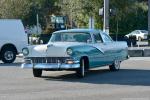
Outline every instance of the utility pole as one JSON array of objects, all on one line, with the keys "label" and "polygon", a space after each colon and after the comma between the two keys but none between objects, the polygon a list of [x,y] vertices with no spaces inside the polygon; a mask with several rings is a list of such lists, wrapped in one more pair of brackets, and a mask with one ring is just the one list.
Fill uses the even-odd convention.
[{"label": "utility pole", "polygon": [[37,30],[37,34],[39,34],[39,15],[37,13],[36,17],[37,21],[37,26],[36,24]]},{"label": "utility pole", "polygon": [[148,45],[150,45],[150,0],[148,0]]},{"label": "utility pole", "polygon": [[108,33],[109,35],[109,0],[104,0],[104,22],[103,31]]},{"label": "utility pole", "polygon": [[94,29],[94,18],[91,16],[90,15],[89,22],[89,29]]}]

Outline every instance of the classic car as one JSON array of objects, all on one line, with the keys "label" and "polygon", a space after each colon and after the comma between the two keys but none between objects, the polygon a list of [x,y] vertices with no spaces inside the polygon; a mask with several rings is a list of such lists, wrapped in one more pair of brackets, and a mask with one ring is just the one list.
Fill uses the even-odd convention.
[{"label": "classic car", "polygon": [[92,68],[104,66],[108,65],[110,70],[113,71],[118,71],[120,68],[120,63],[124,60],[128,59],[128,50],[127,43],[125,42],[116,42],[112,40],[110,36],[106,33],[100,30],[92,29],[71,29],[67,30],[63,30],[59,31],[53,33],[48,43],[44,45],[37,45],[25,47],[22,51],[25,57],[24,58],[24,63],[22,64],[22,68],[32,68],[34,77],[41,77],[42,75],[42,71],[52,71],[71,70],[76,71],[78,77],[84,77],[86,72],[90,69]]}]

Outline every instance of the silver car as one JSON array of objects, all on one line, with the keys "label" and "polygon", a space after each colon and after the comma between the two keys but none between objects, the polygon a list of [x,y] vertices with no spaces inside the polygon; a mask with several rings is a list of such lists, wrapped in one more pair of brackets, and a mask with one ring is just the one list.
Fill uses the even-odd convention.
[{"label": "silver car", "polygon": [[148,35],[148,31],[146,30],[136,30],[134,31],[133,31],[130,33],[126,35],[125,36],[129,38],[131,36],[136,36],[136,40],[140,41],[143,40],[147,39]]}]

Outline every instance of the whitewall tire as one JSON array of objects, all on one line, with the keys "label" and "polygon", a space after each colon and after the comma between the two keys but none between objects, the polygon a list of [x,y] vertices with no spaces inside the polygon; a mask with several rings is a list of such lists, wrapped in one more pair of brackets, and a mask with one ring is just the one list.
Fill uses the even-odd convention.
[{"label": "whitewall tire", "polygon": [[118,71],[120,68],[121,61],[117,60],[115,60],[113,64],[109,66],[110,71]]}]

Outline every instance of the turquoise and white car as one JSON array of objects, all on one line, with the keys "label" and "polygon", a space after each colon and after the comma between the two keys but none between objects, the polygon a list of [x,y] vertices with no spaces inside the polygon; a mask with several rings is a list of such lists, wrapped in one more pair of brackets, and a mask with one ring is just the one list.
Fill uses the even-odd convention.
[{"label": "turquoise and white car", "polygon": [[42,71],[55,71],[68,70],[72,70],[76,71],[77,75],[81,77],[85,77],[85,72],[92,68],[100,67],[108,65],[111,71],[118,71],[120,68],[120,63],[128,58],[128,50],[127,43],[125,42],[116,42],[111,39],[111,37],[104,32],[100,30],[92,29],[72,29],[68,30],[65,30],[54,32],[48,44],[44,45],[29,46],[23,49],[22,51],[25,57],[24,60],[25,60],[23,64],[22,63],[22,68],[32,68],[34,77],[41,77],[42,73]]}]

